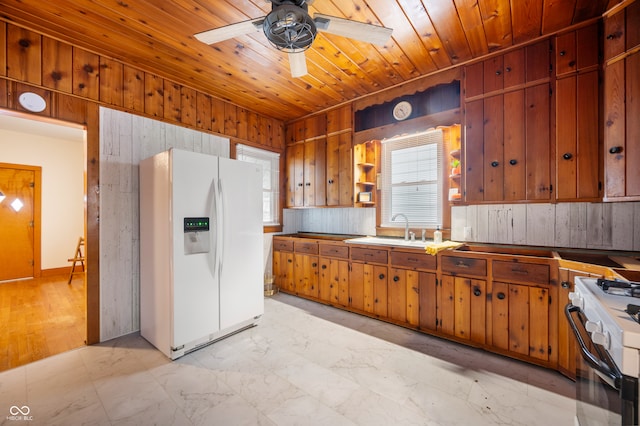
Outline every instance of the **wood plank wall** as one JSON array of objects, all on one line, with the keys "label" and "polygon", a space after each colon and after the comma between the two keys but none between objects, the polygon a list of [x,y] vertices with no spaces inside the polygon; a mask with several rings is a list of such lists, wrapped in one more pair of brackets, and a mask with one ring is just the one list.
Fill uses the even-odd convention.
[{"label": "wood plank wall", "polygon": [[[230,136],[234,142],[241,142],[284,153],[284,123],[239,107],[192,88],[180,85],[168,79],[101,55],[67,44],[30,30],[0,20],[0,108],[18,111],[45,119],[49,118],[85,125],[87,130],[87,167],[86,256],[88,265],[86,277],[87,305],[87,345],[100,342],[100,260],[99,243],[100,225],[100,154],[99,150],[100,134],[99,109],[101,105],[205,132]],[[41,95],[48,102],[45,110],[39,113],[28,112],[18,104],[18,95],[28,91]]]},{"label": "wood plank wall", "polygon": [[[47,101],[47,109],[37,115],[68,120],[84,124],[84,105],[79,99],[186,127],[236,138],[252,145],[279,152],[284,151],[284,125],[282,121],[261,115],[194,89],[174,82],[167,78],[139,69],[118,61],[47,37],[38,33],[0,20],[0,107],[24,111],[17,101],[17,96],[24,91],[33,91],[43,96]],[[80,111],[69,111],[69,107],[80,108]],[[74,97],[77,101],[71,101],[66,97]]]}]

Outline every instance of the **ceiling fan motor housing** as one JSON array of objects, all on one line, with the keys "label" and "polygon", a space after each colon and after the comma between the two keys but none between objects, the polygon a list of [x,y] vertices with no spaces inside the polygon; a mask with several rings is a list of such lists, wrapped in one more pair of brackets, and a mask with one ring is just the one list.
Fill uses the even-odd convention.
[{"label": "ceiling fan motor housing", "polygon": [[266,38],[278,49],[291,53],[300,52],[308,49],[316,37],[317,31],[316,25],[307,12],[308,8],[306,0],[292,1],[284,0],[280,1],[276,0],[272,0],[272,10],[266,17],[263,23],[263,28]]}]

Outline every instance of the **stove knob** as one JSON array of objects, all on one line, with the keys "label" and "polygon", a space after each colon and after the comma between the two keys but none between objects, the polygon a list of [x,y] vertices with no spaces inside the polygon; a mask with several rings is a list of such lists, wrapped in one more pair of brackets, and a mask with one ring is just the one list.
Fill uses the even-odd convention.
[{"label": "stove knob", "polygon": [[601,345],[607,350],[611,349],[610,348],[610,336],[608,332],[606,331],[602,332],[598,331],[596,331],[591,334],[592,341],[597,344]]},{"label": "stove knob", "polygon": [[600,321],[595,321],[597,322],[591,321],[586,321],[585,326],[586,330],[591,333],[596,332],[602,332],[602,322]]},{"label": "stove knob", "polygon": [[578,307],[583,310],[584,310],[584,300],[578,292],[570,292],[569,294],[569,298],[572,304],[573,305]]}]

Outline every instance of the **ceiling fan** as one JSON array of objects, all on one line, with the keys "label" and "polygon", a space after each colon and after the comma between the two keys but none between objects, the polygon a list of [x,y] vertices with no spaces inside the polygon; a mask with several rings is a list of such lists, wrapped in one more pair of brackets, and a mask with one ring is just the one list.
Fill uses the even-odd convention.
[{"label": "ceiling fan", "polygon": [[308,6],[312,4],[315,0],[264,0],[272,4],[272,11],[264,17],[249,20],[198,33],[193,35],[199,40],[207,44],[213,44],[236,37],[262,30],[271,44],[277,49],[288,53],[292,77],[300,77],[307,74],[306,58],[304,53],[312,44],[318,31],[342,36],[383,46],[390,38],[392,29],[380,26],[317,13],[311,18],[308,13]]}]

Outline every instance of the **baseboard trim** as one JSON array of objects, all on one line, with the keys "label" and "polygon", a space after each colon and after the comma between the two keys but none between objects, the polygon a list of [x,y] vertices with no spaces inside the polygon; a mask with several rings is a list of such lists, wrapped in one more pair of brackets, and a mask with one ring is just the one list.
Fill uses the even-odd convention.
[{"label": "baseboard trim", "polygon": [[59,275],[66,275],[70,274],[71,270],[71,267],[59,267],[61,268],[57,268],[45,269],[41,270],[41,277],[45,277]]}]

